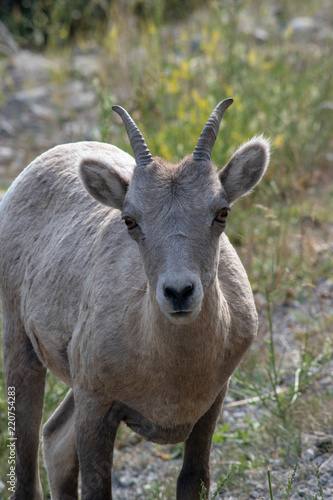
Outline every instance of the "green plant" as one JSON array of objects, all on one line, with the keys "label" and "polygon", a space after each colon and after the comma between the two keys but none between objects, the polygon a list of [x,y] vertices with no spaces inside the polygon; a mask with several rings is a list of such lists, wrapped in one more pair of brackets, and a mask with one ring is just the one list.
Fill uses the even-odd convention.
[{"label": "green plant", "polygon": [[[284,487],[282,488],[281,495],[281,500],[290,500],[291,491],[293,483],[294,483],[297,470],[299,463],[299,458],[297,460],[291,474],[288,475],[288,479],[286,489],[284,492]],[[320,498],[324,500],[323,489],[322,489],[320,472],[318,462],[316,465],[316,470],[317,482],[319,490]],[[270,469],[267,470],[267,475],[269,488],[270,500],[274,500],[272,487]],[[317,493],[311,497],[314,500],[318,500],[318,495]]]},{"label": "green plant", "polygon": [[[229,480],[231,476],[233,471],[231,470],[225,478],[219,481],[217,487],[210,498],[212,500],[213,500],[221,493],[223,488],[227,483]],[[202,486],[201,491],[199,496],[199,500],[207,500],[207,489],[202,482]]]},{"label": "green plant", "polygon": [[[316,461],[316,469],[317,483],[319,491],[320,498],[323,500],[324,500],[323,490],[322,488],[321,477],[319,467],[319,465]],[[317,494],[312,498],[316,500],[318,499],[318,498]]]},{"label": "green plant", "polygon": [[294,481],[298,465],[298,460],[297,460],[291,475],[288,475],[288,479],[286,491],[285,495],[284,493],[284,489],[282,490],[281,499],[284,500],[290,500],[291,488]]}]

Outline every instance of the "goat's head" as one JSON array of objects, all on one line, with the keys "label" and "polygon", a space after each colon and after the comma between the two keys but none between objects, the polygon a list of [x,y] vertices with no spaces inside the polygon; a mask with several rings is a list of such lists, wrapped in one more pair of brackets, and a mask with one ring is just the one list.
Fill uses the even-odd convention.
[{"label": "goat's head", "polygon": [[121,210],[129,234],[138,244],[150,287],[155,291],[157,301],[162,312],[174,324],[184,324],[193,321],[200,311],[204,293],[215,279],[219,262],[219,240],[226,227],[226,221],[230,205],[239,197],[249,193],[260,180],[266,170],[269,158],[269,142],[262,137],[254,138],[239,149],[219,173],[211,160],[211,155],[224,111],[231,105],[233,99],[225,99],[215,108],[201,134],[194,152],[177,164],[170,164],[159,158],[152,157],[138,128],[125,110],[118,106],[112,106],[124,122],[137,164],[131,179],[127,179],[115,168],[109,165],[102,165],[91,159],[83,159],[80,168],[80,175],[87,190],[100,202]]}]

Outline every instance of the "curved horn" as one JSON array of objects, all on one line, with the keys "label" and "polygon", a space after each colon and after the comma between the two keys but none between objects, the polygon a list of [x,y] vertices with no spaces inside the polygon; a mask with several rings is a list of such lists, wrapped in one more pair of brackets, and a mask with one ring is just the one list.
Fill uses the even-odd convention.
[{"label": "curved horn", "polygon": [[136,163],[138,167],[144,167],[154,160],[148,148],[142,135],[137,126],[129,114],[125,109],[115,104],[112,108],[121,118],[125,126],[132,149],[135,157]]},{"label": "curved horn", "polygon": [[193,159],[197,161],[210,161],[211,157],[212,150],[216,140],[221,120],[225,111],[233,102],[233,98],[229,98],[220,102],[215,108],[211,114],[200,136],[197,144],[193,153]]}]

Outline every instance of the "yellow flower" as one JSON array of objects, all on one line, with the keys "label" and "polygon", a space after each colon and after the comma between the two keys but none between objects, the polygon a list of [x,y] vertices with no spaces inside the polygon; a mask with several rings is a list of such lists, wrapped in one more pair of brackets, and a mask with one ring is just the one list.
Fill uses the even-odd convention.
[{"label": "yellow flower", "polygon": [[254,50],[252,50],[249,52],[248,59],[249,65],[252,67],[254,67],[256,63],[257,58],[256,53]]},{"label": "yellow flower", "polygon": [[293,31],[294,31],[292,26],[290,24],[286,29],[284,34],[284,38],[287,40],[289,40],[293,33]]},{"label": "yellow flower", "polygon": [[235,94],[237,95],[234,95],[234,103],[233,105],[234,109],[240,112],[242,112],[244,109],[244,107],[241,101],[241,98],[239,94]]},{"label": "yellow flower", "polygon": [[262,69],[265,70],[270,70],[273,66],[273,62],[271,61],[267,61],[262,64]]},{"label": "yellow flower", "polygon": [[179,92],[180,90],[178,79],[174,78],[172,78],[167,82],[166,91],[169,94],[175,94]]},{"label": "yellow flower", "polygon": [[233,93],[233,87],[230,85],[226,85],[225,89],[226,97],[232,97]]},{"label": "yellow flower", "polygon": [[185,80],[188,78],[189,71],[190,67],[190,63],[188,59],[182,61],[179,67],[179,77]]},{"label": "yellow flower", "polygon": [[188,39],[188,34],[187,30],[183,29],[180,33],[180,41],[183,42],[187,41]]},{"label": "yellow flower", "polygon": [[160,151],[161,157],[167,160],[171,160],[172,158],[172,156],[168,147],[163,141],[160,146]]},{"label": "yellow flower", "polygon": [[284,136],[281,134],[280,134],[276,136],[273,142],[273,147],[280,148],[284,141]]},{"label": "yellow flower", "polygon": [[155,35],[157,31],[156,25],[152,22],[150,22],[148,26],[148,33],[151,35]]},{"label": "yellow flower", "polygon": [[220,38],[220,31],[218,30],[214,30],[211,36],[211,45],[214,50],[217,48]]},{"label": "yellow flower", "polygon": [[58,33],[61,40],[62,39],[66,39],[68,36],[68,29],[66,28],[61,28]]},{"label": "yellow flower", "polygon": [[201,97],[199,93],[196,89],[193,89],[191,93],[193,99],[195,103],[199,109],[204,111],[209,110],[211,106],[207,99]]}]

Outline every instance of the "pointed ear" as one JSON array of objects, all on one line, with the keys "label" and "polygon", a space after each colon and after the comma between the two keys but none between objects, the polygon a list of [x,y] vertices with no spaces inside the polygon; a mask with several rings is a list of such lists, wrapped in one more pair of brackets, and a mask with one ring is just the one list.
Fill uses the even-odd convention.
[{"label": "pointed ear", "polygon": [[267,168],[269,162],[270,152],[270,146],[269,141],[262,136],[252,138],[252,139],[239,148],[219,174],[220,180],[226,193],[229,204],[232,203],[238,198],[251,192],[255,185],[259,183]]},{"label": "pointed ear", "polygon": [[125,178],[115,167],[92,159],[87,158],[82,160],[79,169],[79,174],[85,188],[97,201],[105,205],[122,210],[123,204],[129,183],[129,179]]}]

